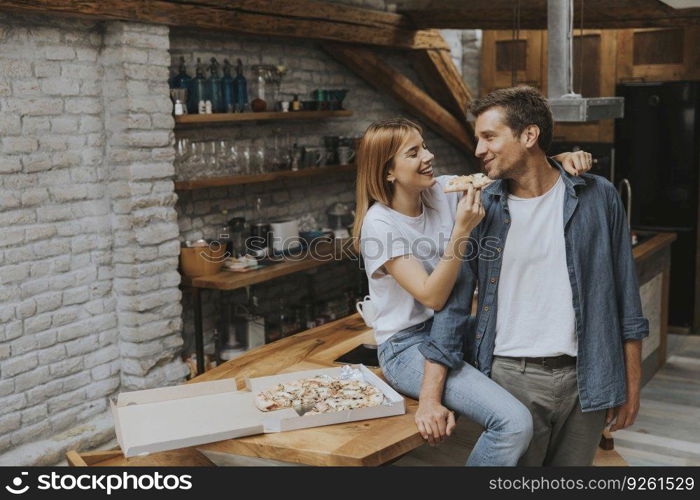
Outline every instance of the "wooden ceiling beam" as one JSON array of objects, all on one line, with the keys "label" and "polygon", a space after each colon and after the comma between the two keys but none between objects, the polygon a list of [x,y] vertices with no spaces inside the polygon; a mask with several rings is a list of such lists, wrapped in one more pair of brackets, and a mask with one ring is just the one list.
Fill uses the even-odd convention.
[{"label": "wooden ceiling beam", "polygon": [[444,108],[435,100],[419,88],[406,77],[377,56],[371,49],[343,44],[324,43],[323,47],[329,54],[377,89],[387,93],[399,102],[407,111],[416,116],[437,133],[464,152],[470,154],[474,154],[474,143],[466,121],[459,120]]},{"label": "wooden ceiling beam", "polygon": [[312,19],[380,27],[381,28],[402,28],[410,30],[415,29],[413,24],[406,16],[396,13],[350,6],[346,5],[315,0],[215,0],[168,0],[175,3],[184,4],[194,4],[243,12],[281,16],[293,18]]},{"label": "wooden ceiling beam", "polygon": [[[296,0],[290,3],[283,0],[248,0],[243,2],[207,0],[0,0],[0,10],[19,12],[76,16],[95,19],[132,21],[258,35],[288,37],[373,45],[405,49],[448,49],[447,44],[437,30],[417,30],[409,27],[406,19],[401,16],[380,14],[370,9],[339,10],[335,13],[339,6],[310,0]],[[366,10],[366,20],[362,21],[362,10]],[[347,13],[350,20],[342,19],[342,13]],[[307,14],[302,16],[305,7]]]},{"label": "wooden ceiling beam", "polygon": [[[417,28],[460,29],[487,29],[510,30],[514,28],[514,12],[515,0],[412,0],[399,3],[399,11],[411,19]],[[700,24],[700,8],[675,9],[657,0],[584,0],[584,28],[599,29],[692,26]],[[547,0],[529,0],[520,2],[520,29],[547,29]],[[577,28],[580,22],[581,0],[574,0],[574,24]]]},{"label": "wooden ceiling beam", "polygon": [[458,119],[467,123],[467,109],[472,99],[471,94],[452,58],[450,52],[446,50],[426,50],[424,51],[416,51],[412,53],[415,70],[431,96]]}]

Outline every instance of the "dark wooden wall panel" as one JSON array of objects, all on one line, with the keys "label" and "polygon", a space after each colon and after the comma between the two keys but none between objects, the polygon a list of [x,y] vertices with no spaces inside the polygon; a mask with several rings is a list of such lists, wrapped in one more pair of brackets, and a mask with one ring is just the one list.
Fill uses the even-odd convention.
[{"label": "dark wooden wall panel", "polygon": [[633,59],[635,65],[662,64],[683,64],[684,29],[670,29],[668,30],[646,31],[634,33],[634,54]]}]

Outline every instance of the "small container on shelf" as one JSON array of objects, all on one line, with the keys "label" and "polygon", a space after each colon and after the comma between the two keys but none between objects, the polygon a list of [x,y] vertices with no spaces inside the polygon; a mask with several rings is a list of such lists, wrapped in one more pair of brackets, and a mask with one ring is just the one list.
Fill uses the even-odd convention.
[{"label": "small container on shelf", "polygon": [[204,75],[204,66],[202,63],[200,57],[197,59],[196,76],[189,81],[188,102],[188,112],[191,114],[196,114],[200,112],[200,103],[205,102],[208,98],[206,82]]},{"label": "small container on shelf", "polygon": [[268,109],[266,93],[266,68],[262,65],[256,65],[252,67],[256,76],[254,81],[253,92],[253,98],[251,101],[251,107],[253,112],[263,112]]},{"label": "small container on shelf", "polygon": [[177,74],[171,78],[170,83],[170,89],[187,89],[192,78],[187,74],[186,66],[185,62],[185,58],[181,56],[180,58],[180,62]]},{"label": "small container on shelf", "polygon": [[234,99],[235,111],[241,113],[249,110],[248,97],[247,81],[243,73],[243,65],[241,59],[237,59],[236,76],[234,79]]},{"label": "small container on shelf", "polygon": [[302,105],[300,100],[299,99],[298,95],[294,94],[292,102],[291,100],[290,108],[291,106],[291,111],[301,111],[302,109]]},{"label": "small container on shelf", "polygon": [[234,79],[232,76],[232,71],[233,67],[230,63],[228,59],[224,59],[223,71],[224,75],[221,80],[222,91],[223,107],[225,113],[233,113],[235,110],[234,83]]},{"label": "small container on shelf", "polygon": [[185,246],[181,247],[180,258],[180,267],[183,275],[190,277],[195,277],[216,274],[221,268],[225,259],[225,246],[217,242],[208,243],[204,240],[198,240],[205,243],[194,246]]},{"label": "small container on shelf", "polygon": [[211,101],[211,112],[216,113],[221,113],[225,111],[222,89],[222,80],[219,74],[219,64],[215,57],[210,58],[211,63],[209,67],[210,75],[206,82],[209,101]]}]

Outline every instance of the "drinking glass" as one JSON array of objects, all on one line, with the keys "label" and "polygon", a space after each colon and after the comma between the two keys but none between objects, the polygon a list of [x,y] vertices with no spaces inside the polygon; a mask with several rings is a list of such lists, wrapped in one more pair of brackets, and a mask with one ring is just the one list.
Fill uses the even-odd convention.
[{"label": "drinking glass", "polygon": [[216,141],[204,141],[204,153],[206,166],[205,169],[206,174],[210,175],[216,173],[218,169],[218,162],[216,146]]},{"label": "drinking glass", "polygon": [[250,165],[251,173],[256,174],[261,174],[265,173],[266,162],[265,161],[266,157],[264,144],[260,141],[256,141],[251,148]]},{"label": "drinking glass", "polygon": [[188,163],[191,155],[191,150],[190,139],[181,137],[177,139],[176,144],[176,149],[174,165],[178,170],[182,167]]},{"label": "drinking glass", "polygon": [[195,170],[201,170],[205,168],[206,164],[204,153],[204,148],[202,142],[190,142],[190,148],[191,154],[189,155],[189,159],[187,165],[190,169]]},{"label": "drinking glass", "polygon": [[228,169],[234,174],[239,174],[243,173],[243,169],[240,163],[239,153],[239,149],[234,141],[227,141],[227,161]]},{"label": "drinking glass", "polygon": [[228,162],[228,141],[224,139],[219,139],[215,141],[216,143],[216,153],[217,163],[220,168],[224,168],[228,170],[230,166]]},{"label": "drinking glass", "polygon": [[253,173],[251,170],[251,150],[249,144],[245,141],[241,141],[238,147],[238,154],[239,162],[241,173],[245,175],[249,175]]}]

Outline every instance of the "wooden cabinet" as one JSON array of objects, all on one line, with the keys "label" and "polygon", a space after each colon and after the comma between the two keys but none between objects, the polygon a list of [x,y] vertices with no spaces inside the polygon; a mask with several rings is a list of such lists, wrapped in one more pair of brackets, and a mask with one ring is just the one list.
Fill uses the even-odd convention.
[{"label": "wooden cabinet", "polygon": [[631,81],[659,81],[692,80],[700,79],[700,27],[684,27],[686,28],[639,29],[616,30],[617,42],[620,49],[618,53],[617,78],[618,82]]},{"label": "wooden cabinet", "polygon": [[546,66],[543,59],[546,41],[544,42],[546,32],[539,30],[521,30],[517,40],[513,40],[512,31],[502,30],[483,31],[481,66],[481,90],[482,96],[493,90],[520,84],[530,85],[544,91],[543,86],[546,79]]},{"label": "wooden cabinet", "polygon": [[[600,30],[583,30],[582,36],[577,28],[574,33],[574,90],[586,97],[614,96],[616,83],[631,81],[663,81],[700,79],[700,27]],[[511,86],[515,78],[515,84],[526,84],[534,86],[547,94],[547,30],[525,30],[520,32],[519,39],[513,45],[511,31],[490,30],[483,32],[481,70],[481,95],[495,89]],[[569,142],[614,142],[614,120],[606,120],[592,123],[555,123],[554,140]]]}]

